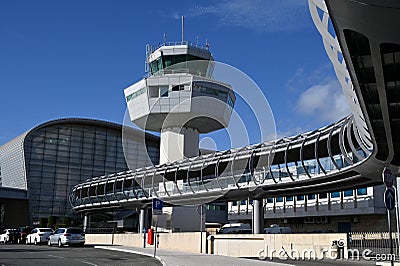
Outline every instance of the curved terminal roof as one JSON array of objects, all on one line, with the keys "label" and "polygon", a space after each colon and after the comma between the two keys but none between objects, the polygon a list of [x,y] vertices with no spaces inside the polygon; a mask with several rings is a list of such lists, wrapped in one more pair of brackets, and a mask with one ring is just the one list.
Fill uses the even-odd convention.
[{"label": "curved terminal roof", "polygon": [[[9,145],[9,143],[13,142],[18,139],[26,139],[27,135],[31,134],[35,131],[45,127],[63,124],[85,124],[89,125],[102,126],[122,131],[123,127],[122,125],[113,122],[95,119],[85,118],[62,118],[58,119],[50,120],[49,121],[42,123],[23,133],[14,139],[0,146],[1,149]],[[159,137],[153,135],[146,132],[146,137],[159,142]],[[137,129],[133,128],[128,128],[132,133],[143,134],[143,132]]]},{"label": "curved terminal roof", "polygon": [[55,126],[76,124],[83,125],[92,125],[98,127],[103,127],[109,129],[113,129],[122,134],[123,128],[125,134],[136,135],[142,139],[144,138],[149,141],[159,142],[159,137],[143,132],[133,128],[123,127],[122,125],[111,122],[93,119],[81,118],[62,118],[60,119],[50,120],[34,127],[12,140],[6,143],[0,147],[0,156],[2,176],[2,185],[5,187],[11,187],[26,190],[28,189],[27,163],[25,158],[26,148],[26,141],[38,131],[46,128]]}]

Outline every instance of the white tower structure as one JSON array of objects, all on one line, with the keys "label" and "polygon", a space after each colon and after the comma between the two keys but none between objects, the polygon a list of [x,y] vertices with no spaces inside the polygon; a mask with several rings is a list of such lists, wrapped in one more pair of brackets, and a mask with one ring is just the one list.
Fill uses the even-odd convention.
[{"label": "white tower structure", "polygon": [[227,127],[229,122],[236,98],[230,85],[217,81],[212,78],[215,63],[208,47],[200,47],[183,41],[178,43],[164,43],[156,48],[146,45],[146,68],[147,76],[124,90],[130,117],[133,123],[145,130],[161,132],[160,157],[160,164],[178,160],[199,155],[199,134],[210,132]]}]

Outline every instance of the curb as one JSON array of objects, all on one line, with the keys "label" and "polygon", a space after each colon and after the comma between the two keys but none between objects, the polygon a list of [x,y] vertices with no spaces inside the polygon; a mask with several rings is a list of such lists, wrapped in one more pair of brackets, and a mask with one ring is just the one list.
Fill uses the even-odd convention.
[{"label": "curb", "polygon": [[[94,246],[94,248],[101,249],[111,250],[116,251],[130,253],[147,256],[150,257],[154,258],[153,255],[143,252],[131,250],[123,249],[114,247],[100,246]],[[159,256],[155,256],[156,259],[164,266],[166,266],[166,264]]]}]

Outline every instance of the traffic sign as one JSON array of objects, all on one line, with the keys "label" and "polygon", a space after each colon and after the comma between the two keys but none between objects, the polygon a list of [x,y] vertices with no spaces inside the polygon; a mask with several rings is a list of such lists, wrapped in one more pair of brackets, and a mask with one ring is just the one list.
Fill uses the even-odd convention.
[{"label": "traffic sign", "polygon": [[154,198],[152,204],[153,215],[160,215],[162,214],[163,202],[164,201]]},{"label": "traffic sign", "polygon": [[386,207],[389,211],[394,209],[395,205],[395,193],[394,188],[390,187],[385,190],[384,197],[384,202]]},{"label": "traffic sign", "polygon": [[382,173],[383,182],[384,182],[387,188],[391,188],[393,185],[393,181],[394,183],[393,178],[394,180],[393,176],[392,171],[388,168],[385,167]]}]

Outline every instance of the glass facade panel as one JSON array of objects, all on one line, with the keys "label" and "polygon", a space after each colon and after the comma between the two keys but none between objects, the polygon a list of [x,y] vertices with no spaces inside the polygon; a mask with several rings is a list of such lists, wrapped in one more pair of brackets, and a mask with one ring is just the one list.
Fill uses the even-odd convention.
[{"label": "glass facade panel", "polygon": [[327,193],[319,193],[319,199],[323,199],[327,198]]},{"label": "glass facade panel", "polygon": [[367,195],[367,188],[360,188],[358,189],[357,190],[357,195]]},{"label": "glass facade panel", "polygon": [[308,200],[314,200],[316,197],[316,195],[314,194],[309,194],[308,196]]},{"label": "glass facade panel", "polygon": [[345,192],[344,190],[344,195],[345,197],[352,196],[353,196],[353,190],[346,190]]},{"label": "glass facade panel", "polygon": [[298,197],[297,195],[297,200],[300,201],[304,200],[304,195],[299,195]]},{"label": "glass facade panel", "polygon": [[[128,170],[122,147],[122,128],[117,125],[98,123],[89,120],[89,123],[55,123],[37,128],[28,133],[25,140],[24,149],[28,190],[30,195],[29,203],[33,221],[37,221],[41,218],[45,218],[49,216],[78,218],[68,203],[67,197],[73,186],[91,177],[114,173]],[[158,140],[154,138],[146,141],[149,151],[149,156],[154,164],[158,164],[159,146]],[[131,141],[136,144],[133,148],[137,148],[141,140],[133,138]]]}]

